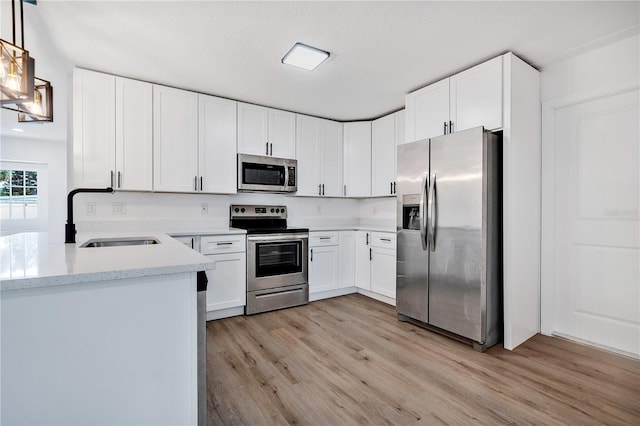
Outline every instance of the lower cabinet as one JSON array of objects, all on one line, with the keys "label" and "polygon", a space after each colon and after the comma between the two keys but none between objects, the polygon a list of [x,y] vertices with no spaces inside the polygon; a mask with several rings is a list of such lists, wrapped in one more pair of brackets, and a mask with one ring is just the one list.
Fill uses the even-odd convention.
[{"label": "lower cabinet", "polygon": [[356,246],[355,267],[356,287],[394,299],[396,291],[396,235],[393,233],[379,232],[359,231],[356,234]]},{"label": "lower cabinet", "polygon": [[310,232],[309,236],[308,271],[309,293],[312,294],[337,289],[339,285],[339,243],[338,232],[333,231],[331,232]]},{"label": "lower cabinet", "polygon": [[356,231],[340,231],[339,236],[339,288],[355,287],[355,260],[356,238]]},{"label": "lower cabinet", "polygon": [[243,308],[246,304],[246,237],[242,235],[219,235],[215,236],[200,236],[200,252],[215,262],[215,269],[206,271],[208,280],[206,299],[207,312],[218,311],[233,308]]}]

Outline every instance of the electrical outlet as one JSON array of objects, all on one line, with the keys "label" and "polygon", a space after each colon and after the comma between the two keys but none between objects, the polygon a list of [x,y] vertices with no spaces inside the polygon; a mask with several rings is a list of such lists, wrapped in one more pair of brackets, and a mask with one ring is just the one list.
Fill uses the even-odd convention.
[{"label": "electrical outlet", "polygon": [[208,215],[208,203],[202,203],[201,206],[201,214],[204,215]]},{"label": "electrical outlet", "polygon": [[115,215],[126,215],[126,203],[124,202],[113,202],[112,205],[112,214]]},{"label": "electrical outlet", "polygon": [[94,216],[96,213],[96,207],[95,202],[90,202],[86,203],[86,214],[89,216]]}]

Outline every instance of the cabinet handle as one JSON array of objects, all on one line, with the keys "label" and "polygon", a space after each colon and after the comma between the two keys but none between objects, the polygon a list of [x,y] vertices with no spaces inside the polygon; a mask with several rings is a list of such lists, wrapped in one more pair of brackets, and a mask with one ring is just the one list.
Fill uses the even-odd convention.
[{"label": "cabinet handle", "polygon": [[319,237],[320,240],[328,240],[332,237]]},{"label": "cabinet handle", "polygon": [[447,122],[442,123],[444,124],[444,132],[445,136],[447,134],[448,126]]},{"label": "cabinet handle", "polygon": [[391,242],[391,240],[387,238],[382,238],[379,240],[384,241]]},{"label": "cabinet handle", "polygon": [[323,183],[322,185],[322,196],[326,195],[325,194],[325,188],[324,190],[325,185]]},{"label": "cabinet handle", "polygon": [[231,245],[234,243],[230,242],[217,242],[216,245],[221,246]]},{"label": "cabinet handle", "polygon": [[114,184],[114,171],[112,171],[114,170],[110,171],[110,186],[112,187],[116,186]]},{"label": "cabinet handle", "polygon": [[392,196],[393,192],[393,182],[390,182],[390,193]]},{"label": "cabinet handle", "polygon": [[453,133],[454,131],[454,125],[452,121],[449,121],[449,133]]},{"label": "cabinet handle", "polygon": [[343,195],[346,196],[346,183],[343,187]]},{"label": "cabinet handle", "polygon": [[318,195],[321,195],[321,184],[318,184]]},{"label": "cabinet handle", "polygon": [[266,142],[266,150],[265,155],[269,155],[269,144],[270,143]]},{"label": "cabinet handle", "polygon": [[268,155],[273,156],[272,143],[268,144],[270,145],[270,154]]},{"label": "cabinet handle", "polygon": [[393,194],[397,194],[396,184],[398,183],[394,182],[393,183]]},{"label": "cabinet handle", "polygon": [[117,187],[120,188],[121,188],[121,173],[119,170],[117,173]]},{"label": "cabinet handle", "polygon": [[369,233],[366,233],[366,245],[369,245]]},{"label": "cabinet handle", "polygon": [[370,248],[369,252],[370,250],[370,261],[372,261],[372,249]]},{"label": "cabinet handle", "polygon": [[198,178],[196,175],[194,178],[194,191],[197,191],[198,189]]},{"label": "cabinet handle", "polygon": [[310,252],[310,260],[312,263],[313,259],[313,249],[311,249]]},{"label": "cabinet handle", "polygon": [[203,191],[203,178],[201,175],[200,180],[200,191]]}]

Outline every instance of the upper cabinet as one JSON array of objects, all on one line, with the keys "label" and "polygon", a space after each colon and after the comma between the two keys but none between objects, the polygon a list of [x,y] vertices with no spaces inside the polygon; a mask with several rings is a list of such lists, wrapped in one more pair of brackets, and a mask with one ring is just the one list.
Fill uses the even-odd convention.
[{"label": "upper cabinet", "polygon": [[237,149],[240,153],[296,159],[295,145],[296,127],[296,117],[294,113],[243,103],[237,103]]},{"label": "upper cabinet", "polygon": [[152,190],[152,84],[81,69],[74,69],[73,136],[73,180],[72,187],[113,187],[113,189],[147,191]]},{"label": "upper cabinet", "polygon": [[187,192],[236,193],[236,102],[220,98],[162,86],[154,86],[154,189],[158,191]]},{"label": "upper cabinet", "polygon": [[193,92],[158,85],[154,85],[153,111],[154,115],[154,189],[159,191],[180,192],[198,192],[200,187],[200,180],[198,174],[198,94]]},{"label": "upper cabinet", "polygon": [[298,165],[298,186],[297,195],[312,196],[341,196],[343,190],[342,181],[343,129],[341,123],[302,115],[296,115],[296,149]]},{"label": "upper cabinet", "polygon": [[483,126],[487,129],[497,129],[502,127],[502,87],[503,83],[502,74],[502,57],[497,57],[453,76],[406,95],[406,143],[479,126]]},{"label": "upper cabinet", "polygon": [[236,115],[236,108],[237,102],[229,100],[206,95],[198,95],[199,111],[198,155],[199,163],[198,169],[201,182],[200,191],[212,193],[236,193],[237,187],[237,153],[236,142],[237,138]]},{"label": "upper cabinet", "polygon": [[396,146],[404,141],[405,114],[404,109],[395,113],[380,118],[372,122],[372,195],[377,196],[396,195]]},{"label": "upper cabinet", "polygon": [[349,197],[366,197],[371,196],[371,121],[364,122],[354,122],[344,123],[344,137],[343,141],[344,145],[344,175],[343,195]]},{"label": "upper cabinet", "polygon": [[153,179],[152,157],[153,145],[153,116],[152,107],[153,91],[151,83],[116,77],[116,172],[115,181],[117,189],[151,191]]}]

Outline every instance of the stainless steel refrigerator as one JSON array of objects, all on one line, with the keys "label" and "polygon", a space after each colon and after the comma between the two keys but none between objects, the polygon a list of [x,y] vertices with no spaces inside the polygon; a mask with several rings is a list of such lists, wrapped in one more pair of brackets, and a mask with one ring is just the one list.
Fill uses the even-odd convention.
[{"label": "stainless steel refrigerator", "polygon": [[501,136],[480,127],[398,146],[397,157],[397,294],[396,305],[399,319],[415,323],[472,343],[475,349],[481,351],[501,341],[502,334],[501,163]]}]

